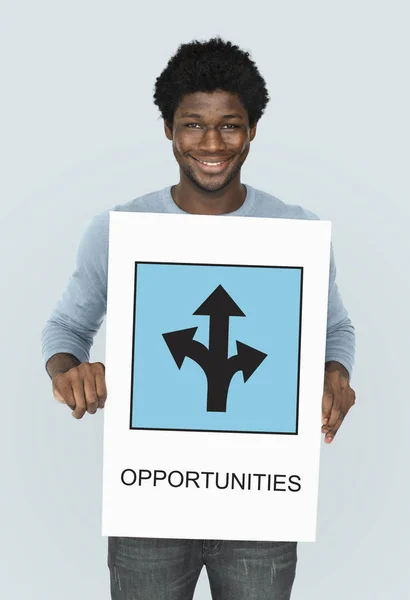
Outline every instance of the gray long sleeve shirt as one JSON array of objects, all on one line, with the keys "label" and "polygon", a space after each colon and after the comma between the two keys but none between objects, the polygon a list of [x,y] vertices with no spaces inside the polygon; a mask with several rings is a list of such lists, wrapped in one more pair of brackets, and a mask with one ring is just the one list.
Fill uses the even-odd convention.
[{"label": "gray long sleeve shirt", "polygon": [[[106,312],[108,257],[109,233],[109,211],[107,210],[94,217],[85,232],[78,248],[76,267],[63,294],[46,323],[42,333],[42,352],[44,364],[56,353],[69,353],[77,357],[80,362],[89,362],[90,351],[94,337],[102,323]],[[343,302],[336,283],[336,270],[333,249],[331,250],[328,307],[326,352],[325,361],[336,361],[342,364],[351,375],[354,363],[355,347],[355,331]],[[239,209],[228,216],[266,217],[270,218],[319,219],[316,215],[296,205],[288,205],[270,194],[246,184],[247,193],[245,201]],[[171,186],[164,188],[142,196],[127,203],[115,206],[112,210],[130,212],[140,212],[183,213],[173,200],[171,193]]]}]

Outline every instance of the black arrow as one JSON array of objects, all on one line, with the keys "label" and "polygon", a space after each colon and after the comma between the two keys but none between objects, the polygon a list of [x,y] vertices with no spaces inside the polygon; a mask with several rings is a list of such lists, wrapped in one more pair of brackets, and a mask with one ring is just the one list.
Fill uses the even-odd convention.
[{"label": "black arrow", "polygon": [[162,334],[169,349],[179,369],[181,368],[185,358],[188,357],[198,363],[204,371],[207,369],[208,355],[208,349],[201,343],[193,339],[198,327],[175,331],[170,333]]},{"label": "black arrow", "polygon": [[199,364],[205,373],[208,381],[207,406],[207,411],[218,412],[226,412],[227,397],[230,383],[234,374],[239,371],[243,372],[244,383],[248,380],[268,355],[247,345],[237,341],[237,355],[228,358],[229,329],[229,318],[235,316],[246,316],[220,284],[193,314],[210,316],[209,333],[209,349],[193,338],[198,328],[196,327],[162,334],[167,345],[179,369],[187,356]]},{"label": "black arrow", "polygon": [[242,317],[246,316],[220,284],[193,314],[196,315],[210,316],[209,335],[209,351],[214,362],[226,361],[228,354],[229,324],[229,318],[232,316],[238,316]]},{"label": "black arrow", "polygon": [[267,354],[253,348],[236,340],[237,354],[231,357],[228,362],[231,370],[232,376],[238,371],[242,371],[244,382],[246,382],[256,370],[267,356]]}]

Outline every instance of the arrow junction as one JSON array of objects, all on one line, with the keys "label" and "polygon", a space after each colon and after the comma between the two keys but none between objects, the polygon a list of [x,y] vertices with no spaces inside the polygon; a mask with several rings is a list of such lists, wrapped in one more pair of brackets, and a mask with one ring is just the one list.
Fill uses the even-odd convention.
[{"label": "arrow junction", "polygon": [[257,369],[266,357],[266,354],[236,340],[237,354],[228,358],[229,326],[229,318],[234,317],[242,317],[246,316],[220,284],[193,314],[210,316],[209,333],[209,348],[200,342],[193,339],[198,328],[194,327],[162,334],[179,370],[187,357],[196,362],[206,374],[208,386],[207,399],[207,412],[226,412],[228,391],[232,378],[236,372],[242,371],[245,383]]}]

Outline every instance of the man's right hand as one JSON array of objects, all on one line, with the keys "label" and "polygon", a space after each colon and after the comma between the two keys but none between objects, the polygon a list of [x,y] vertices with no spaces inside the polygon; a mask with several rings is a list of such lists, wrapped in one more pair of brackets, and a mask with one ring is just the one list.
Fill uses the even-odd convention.
[{"label": "man's right hand", "polygon": [[74,367],[63,373],[56,374],[52,379],[52,383],[53,393],[56,400],[70,407],[74,418],[81,419],[86,412],[93,414],[100,408],[104,407],[107,395],[105,379],[105,367],[101,362],[91,363],[86,362]]}]

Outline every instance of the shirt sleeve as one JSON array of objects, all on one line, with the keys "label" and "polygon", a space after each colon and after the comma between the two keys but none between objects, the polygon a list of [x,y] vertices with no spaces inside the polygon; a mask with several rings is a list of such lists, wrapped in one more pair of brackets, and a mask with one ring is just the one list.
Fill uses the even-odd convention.
[{"label": "shirt sleeve", "polygon": [[78,247],[75,269],[68,282],[66,289],[53,310],[42,331],[41,337],[42,353],[44,365],[56,353],[71,353],[81,362],[88,362],[93,339],[102,324],[106,311],[107,286],[109,214],[107,210],[106,212],[96,216],[87,227]]},{"label": "shirt sleeve", "polygon": [[327,327],[326,354],[325,361],[336,361],[342,364],[347,370],[351,378],[354,363],[355,353],[355,329],[344,306],[340,292],[336,283],[336,268],[333,247],[331,247],[330,264]]}]

